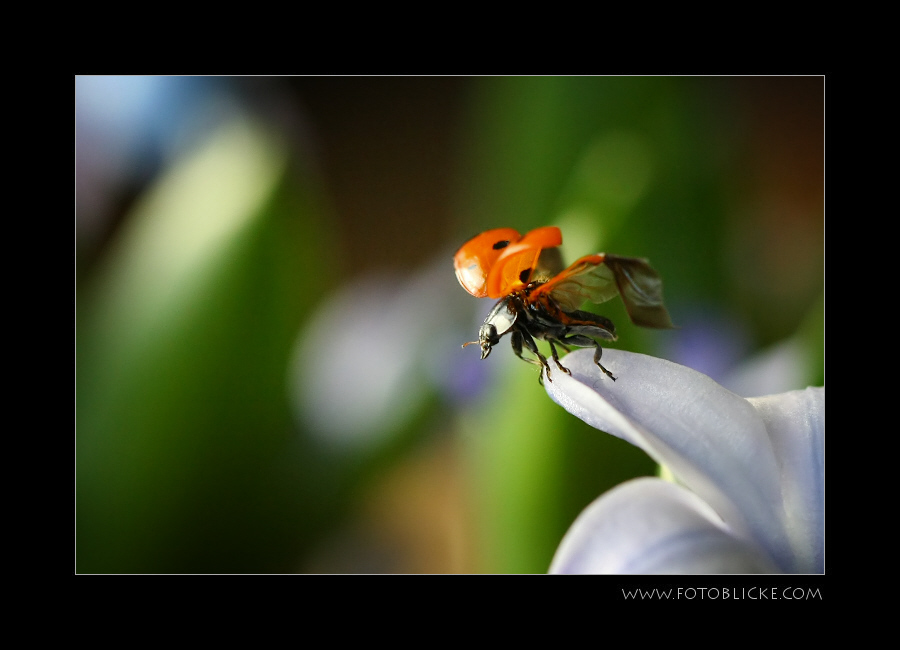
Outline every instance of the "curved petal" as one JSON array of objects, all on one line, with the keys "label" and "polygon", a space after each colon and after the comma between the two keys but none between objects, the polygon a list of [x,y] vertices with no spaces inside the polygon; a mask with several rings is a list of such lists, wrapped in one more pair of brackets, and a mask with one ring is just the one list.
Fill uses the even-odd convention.
[{"label": "curved petal", "polygon": [[785,525],[786,518],[781,490],[781,468],[763,420],[751,403],[720,386],[707,376],[683,366],[652,357],[610,349],[604,351],[603,362],[619,379],[613,383],[594,365],[592,350],[580,350],[567,355],[564,363],[573,374],[555,373],[544,385],[552,399],[588,424],[629,441],[669,468],[679,481],[708,503],[736,535],[752,540],[764,547],[780,571],[798,571]]},{"label": "curved petal", "polygon": [[759,412],[772,441],[781,470],[782,490],[787,518],[785,524],[796,559],[795,569],[802,572],[824,573],[824,432],[825,388],[810,388],[748,400]]},{"label": "curved petal", "polygon": [[748,542],[734,537],[706,503],[686,489],[658,479],[644,478],[623,483],[597,499],[582,512],[565,536],[551,564],[550,573],[674,574],[773,573],[778,570],[759,548]]}]

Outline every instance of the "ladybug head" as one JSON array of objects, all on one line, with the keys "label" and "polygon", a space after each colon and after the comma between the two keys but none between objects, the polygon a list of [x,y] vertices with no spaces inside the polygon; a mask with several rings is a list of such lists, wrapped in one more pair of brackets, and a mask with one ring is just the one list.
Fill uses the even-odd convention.
[{"label": "ladybug head", "polygon": [[479,334],[479,340],[465,343],[462,347],[465,347],[471,344],[479,344],[481,348],[481,359],[487,358],[492,350],[492,346],[499,343],[500,337],[497,333],[496,327],[492,323],[485,322],[481,327]]},{"label": "ladybug head", "polygon": [[482,325],[479,332],[479,340],[465,343],[463,347],[476,343],[480,345],[482,353],[481,359],[487,358],[493,346],[499,343],[501,337],[510,331],[514,326],[517,316],[517,312],[512,299],[507,297],[497,303],[488,315]]}]

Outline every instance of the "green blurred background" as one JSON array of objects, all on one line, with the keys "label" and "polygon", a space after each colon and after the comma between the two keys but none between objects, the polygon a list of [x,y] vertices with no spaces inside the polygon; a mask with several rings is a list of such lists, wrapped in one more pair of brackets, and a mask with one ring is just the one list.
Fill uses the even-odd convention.
[{"label": "green blurred background", "polygon": [[492,301],[474,299],[456,284],[450,257],[465,240],[487,228],[557,225],[563,230],[565,260],[597,250],[649,258],[664,279],[666,299],[679,331],[646,331],[630,325],[619,301],[598,309],[619,327],[619,348],[656,355],[697,368],[746,397],[824,383],[824,77],[76,77],[76,304],[75,571],[79,573],[544,573],[566,529],[589,502],[624,479],[657,472],[645,454],[580,422],[548,399],[534,367],[517,361],[505,344],[484,362],[468,347]]}]

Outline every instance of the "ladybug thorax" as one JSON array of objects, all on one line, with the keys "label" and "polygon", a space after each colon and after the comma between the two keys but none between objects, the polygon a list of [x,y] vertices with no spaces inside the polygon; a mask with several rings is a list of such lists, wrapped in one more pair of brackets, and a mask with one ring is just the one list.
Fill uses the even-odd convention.
[{"label": "ladybug thorax", "polygon": [[479,337],[483,346],[486,344],[492,345],[497,343],[501,337],[512,329],[517,319],[519,312],[518,301],[514,295],[500,300],[492,309],[487,316],[482,324]]}]

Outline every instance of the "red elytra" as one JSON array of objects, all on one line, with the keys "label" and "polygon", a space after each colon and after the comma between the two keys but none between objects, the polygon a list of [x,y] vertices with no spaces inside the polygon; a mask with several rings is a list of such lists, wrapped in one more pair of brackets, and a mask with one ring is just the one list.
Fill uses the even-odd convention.
[{"label": "red elytra", "polygon": [[[454,264],[458,281],[469,293],[477,297],[499,298],[527,285],[542,250],[559,246],[562,242],[561,231],[555,227],[544,227],[530,231],[524,236],[512,228],[498,228],[481,233],[462,246],[454,256]],[[524,271],[529,272],[523,281]]]}]

